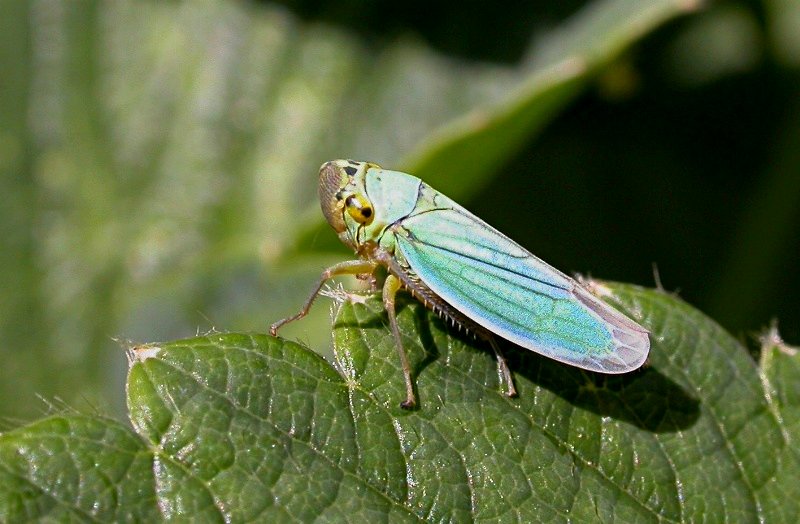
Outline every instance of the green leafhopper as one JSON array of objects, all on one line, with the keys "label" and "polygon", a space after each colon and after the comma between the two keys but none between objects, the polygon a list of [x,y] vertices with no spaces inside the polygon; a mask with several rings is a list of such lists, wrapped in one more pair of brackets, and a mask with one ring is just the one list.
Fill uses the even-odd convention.
[{"label": "green leafhopper", "polygon": [[647,330],[600,300],[578,282],[542,261],[519,245],[416,177],[397,171],[385,170],[374,163],[336,160],[321,165],[319,177],[319,197],[324,216],[343,242],[356,252],[358,259],[339,263],[325,270],[309,298],[297,314],[272,324],[270,331],[273,336],[282,325],[305,316],[327,280],[340,274],[370,275],[380,267],[386,268],[388,275],[383,285],[383,300],[400,359],[406,386],[406,398],[401,405],[408,409],[416,405],[408,359],[403,348],[395,312],[395,294],[404,288],[424,304],[452,322],[487,340],[492,347],[509,396],[516,396],[513,377],[495,339],[499,336],[523,347],[561,362],[592,371],[615,374],[633,371],[646,361],[650,344]]}]

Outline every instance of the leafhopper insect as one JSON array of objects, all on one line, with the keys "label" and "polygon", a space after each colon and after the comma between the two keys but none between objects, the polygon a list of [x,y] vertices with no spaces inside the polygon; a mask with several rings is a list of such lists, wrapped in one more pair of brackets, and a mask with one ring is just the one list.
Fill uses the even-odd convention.
[{"label": "leafhopper insect", "polygon": [[498,336],[527,349],[567,364],[596,372],[615,374],[630,372],[640,367],[646,360],[650,344],[647,330],[598,298],[580,283],[542,261],[515,242],[418,178],[398,171],[385,170],[373,163],[348,160],[335,160],[321,165],[319,176],[319,197],[323,214],[342,242],[354,250],[359,259],[335,264],[324,271],[317,285],[299,312],[272,325],[270,331],[274,337],[281,326],[305,316],[327,280],[338,275],[371,275],[381,266],[387,270],[382,297],[400,360],[406,387],[406,398],[400,406],[412,409],[416,404],[409,361],[404,350],[396,319],[395,300],[398,290],[404,289],[443,317],[488,341],[495,352],[499,371],[506,385],[506,395],[517,396],[512,375],[494,336]]}]

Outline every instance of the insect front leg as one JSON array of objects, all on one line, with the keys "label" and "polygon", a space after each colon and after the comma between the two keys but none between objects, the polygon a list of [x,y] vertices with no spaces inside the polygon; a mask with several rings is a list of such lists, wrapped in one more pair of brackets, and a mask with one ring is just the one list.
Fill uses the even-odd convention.
[{"label": "insect front leg", "polygon": [[390,327],[394,337],[405,381],[407,397],[405,401],[401,403],[401,407],[407,409],[413,409],[416,405],[416,399],[411,378],[411,371],[409,361],[403,347],[401,337],[397,323],[395,306],[396,302],[395,300],[397,291],[401,288],[401,281],[395,276],[391,274],[386,277],[383,289],[383,298],[384,306],[387,312],[390,323]]},{"label": "insect front leg", "polygon": [[360,260],[354,260],[338,263],[328,268],[323,272],[317,285],[299,312],[293,316],[278,321],[271,325],[270,332],[271,336],[276,336],[278,329],[288,323],[299,319],[307,315],[314,301],[319,294],[326,281],[335,276],[342,275],[356,275],[373,272],[377,268],[378,264],[372,261]]}]

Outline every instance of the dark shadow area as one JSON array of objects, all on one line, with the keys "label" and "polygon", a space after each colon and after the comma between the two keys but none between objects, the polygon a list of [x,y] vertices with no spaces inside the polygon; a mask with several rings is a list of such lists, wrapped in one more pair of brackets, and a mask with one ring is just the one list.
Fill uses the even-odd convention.
[{"label": "dark shadow area", "polygon": [[538,29],[552,29],[587,3],[583,0],[568,0],[546,3],[515,2],[496,5],[479,2],[397,2],[389,0],[366,2],[355,0],[341,0],[334,2],[319,0],[280,0],[274,3],[282,5],[307,22],[325,22],[352,32],[372,47],[381,47],[400,37],[409,35],[422,39],[425,43],[444,54],[465,58],[505,63],[514,63],[520,60],[528,48]]},{"label": "dark shadow area", "polygon": [[[691,427],[700,416],[699,401],[670,379],[651,367],[621,375],[608,375],[587,371],[558,362],[497,338],[516,380],[523,377],[563,398],[576,407],[590,411],[600,416],[612,417],[654,433],[666,433],[679,431]],[[436,319],[451,337],[458,339],[468,345],[476,345],[493,356],[492,348],[487,344],[476,343],[474,338],[457,330],[445,328],[442,320]]]},{"label": "dark shadow area", "polygon": [[[668,433],[690,428],[700,416],[700,403],[677,384],[653,368],[646,368],[622,375],[604,375],[566,365],[515,345],[498,338],[498,342],[516,379],[523,377],[561,397],[576,407],[584,409],[603,417],[611,417],[655,433]],[[414,316],[414,324],[425,352],[424,357],[420,360],[409,354],[418,406],[424,406],[426,399],[420,398],[416,386],[416,379],[429,366],[442,356],[433,336],[432,327],[447,332],[449,336],[464,343],[469,352],[474,346],[494,357],[491,347],[472,336],[449,325],[407,294],[402,293],[397,296],[397,314],[410,307]],[[362,329],[389,329],[389,322],[385,312],[375,310],[373,315],[357,323],[337,322],[336,327],[352,327]],[[399,362],[397,371],[400,375]]]},{"label": "dark shadow area", "polygon": [[511,368],[518,376],[523,376],[542,387],[560,396],[577,407],[588,410],[601,416],[607,416],[624,421],[651,432],[662,433],[679,431],[691,427],[700,416],[699,401],[670,379],[651,367],[621,375],[609,375],[587,371],[563,364],[505,342],[504,349]]},{"label": "dark shadow area", "polygon": [[[561,397],[576,407],[587,410],[600,416],[612,417],[654,433],[668,433],[690,428],[700,416],[699,401],[670,379],[652,367],[621,375],[608,375],[586,371],[547,358],[498,338],[498,342],[516,379],[523,377]],[[415,392],[418,396],[418,406],[424,406],[426,399],[420,398],[416,388],[416,379],[429,366],[442,356],[435,342],[432,328],[444,331],[451,337],[464,343],[468,351],[483,351],[495,358],[490,344],[479,341],[470,334],[449,325],[407,294],[402,293],[397,296],[397,314],[409,307],[413,311],[415,328],[425,351],[422,360],[410,354]],[[335,326],[365,329],[384,329],[389,333],[389,323],[385,312],[375,310],[373,315],[357,323],[337,322]],[[398,375],[401,373],[398,361]]]},{"label": "dark shadow area", "polygon": [[628,375],[604,375],[560,366],[559,371],[548,369],[558,365],[553,362],[541,363],[541,377],[538,383],[543,387],[555,391],[575,405],[599,414],[626,421],[648,431],[659,433],[673,432],[690,428],[700,416],[699,401],[687,393],[677,384],[653,368],[635,372]]}]

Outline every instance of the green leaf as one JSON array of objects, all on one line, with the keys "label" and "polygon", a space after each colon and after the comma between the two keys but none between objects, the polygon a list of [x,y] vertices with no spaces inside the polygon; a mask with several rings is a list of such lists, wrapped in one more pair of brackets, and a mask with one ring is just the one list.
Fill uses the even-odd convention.
[{"label": "green leaf", "polygon": [[50,518],[150,520],[157,510],[163,516],[239,522],[309,520],[365,521],[466,520],[676,522],[703,520],[793,522],[798,518],[797,452],[800,370],[796,351],[783,345],[766,346],[760,368],[740,343],[699,312],[669,294],[629,286],[597,284],[594,289],[651,330],[652,358],[646,370],[612,378],[580,371],[515,347],[506,347],[520,396],[512,400],[501,394],[492,350],[452,330],[414,300],[402,301],[399,322],[412,362],[421,406],[410,412],[398,407],[404,392],[395,349],[379,299],[353,296],[339,307],[334,326],[337,370],[313,352],[295,343],[260,335],[216,334],[176,342],[138,346],[129,351],[128,403],[135,434],[111,420],[64,414],[0,435],[0,521]]},{"label": "green leaf", "polygon": [[155,519],[159,514],[153,471],[155,466],[152,454],[143,440],[128,427],[116,421],[102,417],[76,414],[64,414],[49,417],[0,436],[0,519],[4,522],[28,522],[47,518],[56,521],[90,521],[121,522],[135,520],[146,521]]}]

